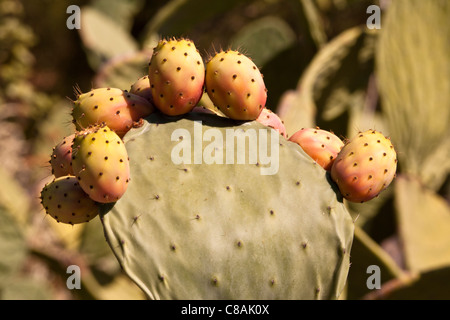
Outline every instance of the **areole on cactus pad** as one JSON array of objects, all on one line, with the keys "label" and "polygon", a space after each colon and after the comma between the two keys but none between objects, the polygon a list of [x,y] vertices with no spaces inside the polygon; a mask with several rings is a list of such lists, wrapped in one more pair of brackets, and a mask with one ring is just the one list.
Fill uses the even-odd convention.
[{"label": "areole on cactus pad", "polygon": [[[127,191],[115,204],[103,205],[101,216],[106,238],[123,269],[151,299],[337,299],[344,288],[349,268],[349,257],[353,236],[353,222],[327,172],[314,162],[298,145],[287,140],[275,131],[255,121],[241,122],[210,114],[192,113],[176,118],[154,113],[146,119],[142,127],[130,131],[123,139],[130,158],[130,170],[133,180],[129,183]],[[263,158],[264,154],[273,156],[271,160],[279,162],[277,173],[262,175],[261,167],[268,167]],[[236,163],[237,151],[245,140],[247,153],[243,163]],[[192,147],[188,157],[182,156],[180,146]],[[232,153],[234,161],[220,161],[220,156]],[[257,151],[257,162],[252,162],[250,150]]]}]

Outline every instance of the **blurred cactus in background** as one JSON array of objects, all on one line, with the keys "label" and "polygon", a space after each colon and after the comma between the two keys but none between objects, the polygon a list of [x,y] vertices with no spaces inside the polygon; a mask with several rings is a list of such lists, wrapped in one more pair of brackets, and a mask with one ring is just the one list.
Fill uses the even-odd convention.
[{"label": "blurred cactus in background", "polygon": [[[0,299],[144,299],[148,297],[128,276],[105,239],[103,225],[98,217],[86,224],[71,226],[58,224],[46,215],[39,203],[39,189],[52,179],[49,161],[53,146],[74,131],[71,114],[74,86],[86,93],[94,88],[111,87],[127,90],[148,72],[148,64],[157,43],[161,38],[184,37],[192,39],[203,57],[210,57],[222,49],[238,49],[253,59],[262,72],[267,90],[267,106],[283,120],[289,137],[303,127],[317,127],[332,131],[343,140],[355,136],[358,132],[374,129],[390,137],[398,155],[397,177],[388,189],[369,202],[360,204],[342,200],[354,222],[355,232],[350,254],[350,266],[346,287],[339,299],[450,299],[450,293],[443,284],[450,280],[450,53],[450,3],[446,0],[235,0],[221,1],[199,0],[120,0],[48,1],[0,0],[0,155],[2,162],[0,179]],[[67,7],[73,3],[81,8],[81,29],[71,30],[66,28]],[[81,267],[81,290],[69,290],[66,284],[70,264]],[[366,23],[370,15],[366,10],[371,4],[381,8],[381,29],[369,29]],[[380,267],[381,289],[368,289],[369,266]],[[205,93],[199,104],[215,109]],[[106,228],[118,223],[108,217]]]}]

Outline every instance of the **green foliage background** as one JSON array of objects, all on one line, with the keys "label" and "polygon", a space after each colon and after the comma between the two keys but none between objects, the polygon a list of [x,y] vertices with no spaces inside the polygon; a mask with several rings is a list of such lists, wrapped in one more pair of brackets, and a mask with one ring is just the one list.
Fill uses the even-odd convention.
[{"label": "green foliage background", "polygon": [[[446,0],[235,0],[221,1],[199,0],[118,0],[51,1],[0,0],[0,182],[0,299],[145,299],[144,295],[123,273],[105,241],[100,221],[96,219],[86,225],[68,226],[58,224],[45,215],[38,201],[40,188],[52,179],[48,162],[52,147],[73,130],[70,113],[74,85],[85,92],[94,87],[112,86],[126,89],[145,72],[155,42],[164,37],[186,37],[192,39],[205,59],[221,48],[237,48],[250,56],[261,69],[269,92],[267,106],[281,116],[290,135],[302,127],[319,126],[348,139],[359,132],[373,127],[391,138],[399,156],[398,174],[392,185],[376,199],[364,204],[347,204],[355,221],[356,229],[347,288],[341,299],[449,299],[450,293],[443,284],[450,282],[450,41],[450,3]],[[82,289],[69,291],[66,286],[66,267],[73,263],[82,268]],[[369,290],[366,285],[368,266],[374,264],[381,268],[382,290]],[[81,7],[81,30],[68,30],[66,8],[73,3]],[[370,30],[366,25],[370,4],[381,7],[381,29]],[[201,103],[210,108],[210,101],[203,99]]]}]

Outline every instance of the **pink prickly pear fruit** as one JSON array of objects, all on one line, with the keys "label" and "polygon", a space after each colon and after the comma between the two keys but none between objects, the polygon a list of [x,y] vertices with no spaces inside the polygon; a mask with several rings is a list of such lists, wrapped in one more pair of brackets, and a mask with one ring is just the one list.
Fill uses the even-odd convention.
[{"label": "pink prickly pear fruit", "polygon": [[150,81],[149,80],[148,75],[147,75],[140,78],[135,82],[132,84],[129,92],[131,93],[142,97],[148,101],[152,104],[153,104],[153,99],[151,91]]},{"label": "pink prickly pear fruit", "polygon": [[149,79],[151,86],[151,91],[155,106],[163,113],[170,116],[175,116],[185,114],[191,111],[198,103],[202,97],[203,91],[205,72],[205,67],[201,56],[192,40],[186,39],[172,39],[170,40],[161,40],[155,48],[149,64]]},{"label": "pink prickly pear fruit", "polygon": [[314,160],[327,171],[330,171],[335,160],[344,145],[343,141],[331,132],[317,128],[303,128],[292,135],[289,140],[300,145],[305,152]]},{"label": "pink prickly pear fruit", "polygon": [[120,199],[126,190],[130,179],[130,174],[129,161],[127,151],[123,142],[117,134],[104,124],[99,126],[91,127],[77,133],[72,146],[72,167],[82,189],[95,201],[102,203],[108,203],[115,202]]},{"label": "pink prickly pear fruit", "polygon": [[338,186],[344,198],[352,202],[365,202],[375,197],[389,186],[395,176],[397,165],[397,157],[395,149],[390,140],[381,133],[374,130],[369,130],[359,134],[345,144],[335,161],[331,170],[331,176]]},{"label": "pink prickly pear fruit", "polygon": [[154,106],[144,98],[117,88],[98,88],[83,94],[79,94],[72,110],[73,122],[76,126],[77,130],[82,130],[93,125],[98,125],[103,123],[113,130],[122,138],[131,128],[139,125],[141,119],[151,114],[154,110]]},{"label": "pink prickly pear fruit", "polygon": [[73,225],[88,222],[97,216],[99,212],[99,204],[93,200],[84,192],[75,176],[63,176],[57,178],[43,187],[40,197],[42,206],[45,208],[46,212],[58,222]]},{"label": "pink prickly pear fruit", "polygon": [[270,127],[274,129],[280,133],[283,137],[287,138],[287,135],[285,127],[283,122],[278,116],[278,115],[267,108],[263,108],[262,111],[256,120],[258,122],[268,127]]},{"label": "pink prickly pear fruit", "polygon": [[74,175],[72,168],[72,144],[75,134],[71,134],[70,136],[64,137],[62,141],[57,144],[53,149],[50,161],[50,163],[52,170],[52,174],[57,178],[63,176]]},{"label": "pink prickly pear fruit", "polygon": [[250,58],[237,51],[228,50],[217,53],[207,62],[205,82],[206,91],[211,100],[219,109],[223,113],[228,117],[237,120],[256,120],[265,106],[267,98],[267,90],[260,71]]}]

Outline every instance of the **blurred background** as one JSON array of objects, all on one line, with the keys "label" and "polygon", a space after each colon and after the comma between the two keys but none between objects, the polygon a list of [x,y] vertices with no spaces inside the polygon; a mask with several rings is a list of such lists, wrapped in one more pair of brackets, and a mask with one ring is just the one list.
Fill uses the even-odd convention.
[{"label": "blurred background", "polygon": [[[86,224],[73,226],[58,224],[46,215],[39,202],[40,189],[52,179],[49,160],[52,149],[61,139],[74,131],[70,114],[75,85],[85,92],[93,88],[109,86],[128,90],[132,83],[147,73],[147,65],[156,42],[163,37],[185,37],[193,40],[205,60],[217,50],[230,48],[240,50],[252,58],[262,71],[268,92],[267,107],[278,113],[284,121],[289,135],[304,127],[319,127],[332,131],[343,139],[352,137],[359,131],[375,129],[390,137],[398,153],[399,165],[396,180],[377,198],[365,204],[347,204],[356,226],[347,288],[340,299],[450,299],[450,127],[450,2],[446,0],[234,0],[221,1],[201,0],[86,0],[82,1],[18,0],[0,0],[0,299],[146,299],[139,288],[125,276],[104,239],[101,223],[97,218]],[[81,267],[81,290],[69,290],[66,285],[69,264]],[[367,285],[369,265],[380,267],[381,289],[370,290]],[[66,23],[73,13],[66,10],[71,4],[81,8],[81,29],[69,29]],[[367,11],[372,4],[381,10],[377,21],[377,11]],[[202,99],[202,104],[210,108],[208,99]],[[379,29],[368,27],[379,21]]]}]

